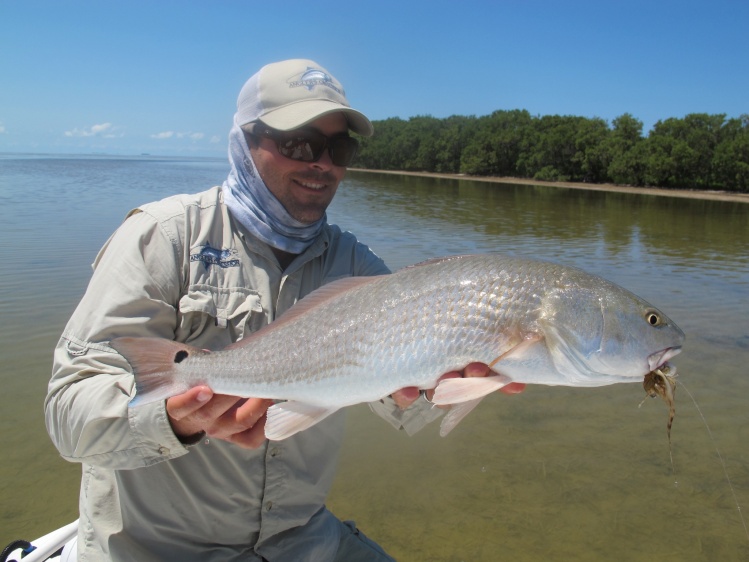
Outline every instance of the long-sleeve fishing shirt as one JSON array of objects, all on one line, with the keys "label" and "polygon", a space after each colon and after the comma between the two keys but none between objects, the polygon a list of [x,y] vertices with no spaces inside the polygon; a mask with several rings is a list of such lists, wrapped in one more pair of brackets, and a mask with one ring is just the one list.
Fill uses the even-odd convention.
[{"label": "long-sleeve fishing shirt", "polygon": [[[258,450],[247,450],[220,440],[205,438],[187,447],[174,435],[163,401],[129,409],[128,402],[134,394],[134,378],[126,360],[107,345],[110,339],[124,335],[167,338],[211,350],[220,349],[266,325],[315,288],[341,277],[385,274],[389,272],[383,261],[351,234],[329,225],[309,248],[283,271],[269,247],[241,229],[226,210],[219,187],[198,194],[176,196],[135,209],[98,253],[89,287],[66,327],[55,350],[53,371],[45,404],[48,432],[64,459],[83,464],[78,543],[79,560],[257,560],[259,555],[269,560],[308,560],[336,538],[324,503],[332,482],[344,429],[342,411],[303,432],[279,442],[267,442]],[[394,424],[413,430],[435,416],[422,405],[407,410],[405,416],[387,401],[375,410]]]}]

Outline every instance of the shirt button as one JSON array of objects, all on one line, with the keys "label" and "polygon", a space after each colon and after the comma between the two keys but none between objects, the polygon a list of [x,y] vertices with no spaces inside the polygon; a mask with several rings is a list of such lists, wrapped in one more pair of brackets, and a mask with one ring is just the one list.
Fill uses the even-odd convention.
[{"label": "shirt button", "polygon": [[162,455],[168,455],[170,452],[169,448],[168,448],[164,446],[160,446],[158,450],[159,454]]},{"label": "shirt button", "polygon": [[265,506],[267,511],[270,511],[272,509],[273,503],[272,501],[268,501]]},{"label": "shirt button", "polygon": [[276,447],[274,447],[270,452],[270,456],[273,457],[274,457],[278,456],[280,452],[278,448]]}]

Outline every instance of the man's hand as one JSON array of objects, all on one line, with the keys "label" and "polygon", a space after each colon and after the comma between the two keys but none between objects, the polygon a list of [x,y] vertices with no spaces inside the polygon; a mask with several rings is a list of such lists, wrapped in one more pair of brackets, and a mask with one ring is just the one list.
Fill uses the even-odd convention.
[{"label": "man's hand", "polygon": [[273,400],[253,398],[248,399],[213,393],[208,386],[197,386],[184,393],[167,399],[166,410],[175,435],[185,442],[204,431],[210,437],[227,441],[248,449],[259,448],[265,441],[264,429],[267,409],[273,404]]},{"label": "man's hand", "polygon": [[[462,371],[455,371],[444,374],[440,377],[439,381],[448,378],[471,377],[479,377],[488,376],[494,374],[487,364],[477,362],[468,364]],[[392,398],[401,409],[404,409],[411,405],[420,395],[420,390],[415,387],[406,387],[393,393]],[[524,390],[526,385],[522,383],[510,383],[499,390],[506,394],[517,394]],[[434,389],[426,390],[426,398],[431,401],[434,394]]]}]

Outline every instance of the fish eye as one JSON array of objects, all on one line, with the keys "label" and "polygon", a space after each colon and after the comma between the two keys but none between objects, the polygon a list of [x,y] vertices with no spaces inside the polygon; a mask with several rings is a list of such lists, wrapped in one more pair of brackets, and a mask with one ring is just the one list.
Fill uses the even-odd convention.
[{"label": "fish eye", "polygon": [[662,320],[660,316],[657,312],[653,311],[647,311],[645,315],[646,321],[652,326],[658,326],[662,324]]}]

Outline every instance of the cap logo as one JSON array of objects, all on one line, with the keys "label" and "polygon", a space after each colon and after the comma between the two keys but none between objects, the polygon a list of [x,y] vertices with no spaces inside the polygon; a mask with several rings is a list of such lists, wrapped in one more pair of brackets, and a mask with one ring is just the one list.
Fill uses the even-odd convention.
[{"label": "cap logo", "polygon": [[321,70],[310,67],[303,73],[299,79],[289,83],[289,88],[304,87],[311,91],[317,86],[324,86],[329,88],[341,95],[345,97],[345,93],[339,88],[334,85],[332,78],[328,74]]}]

